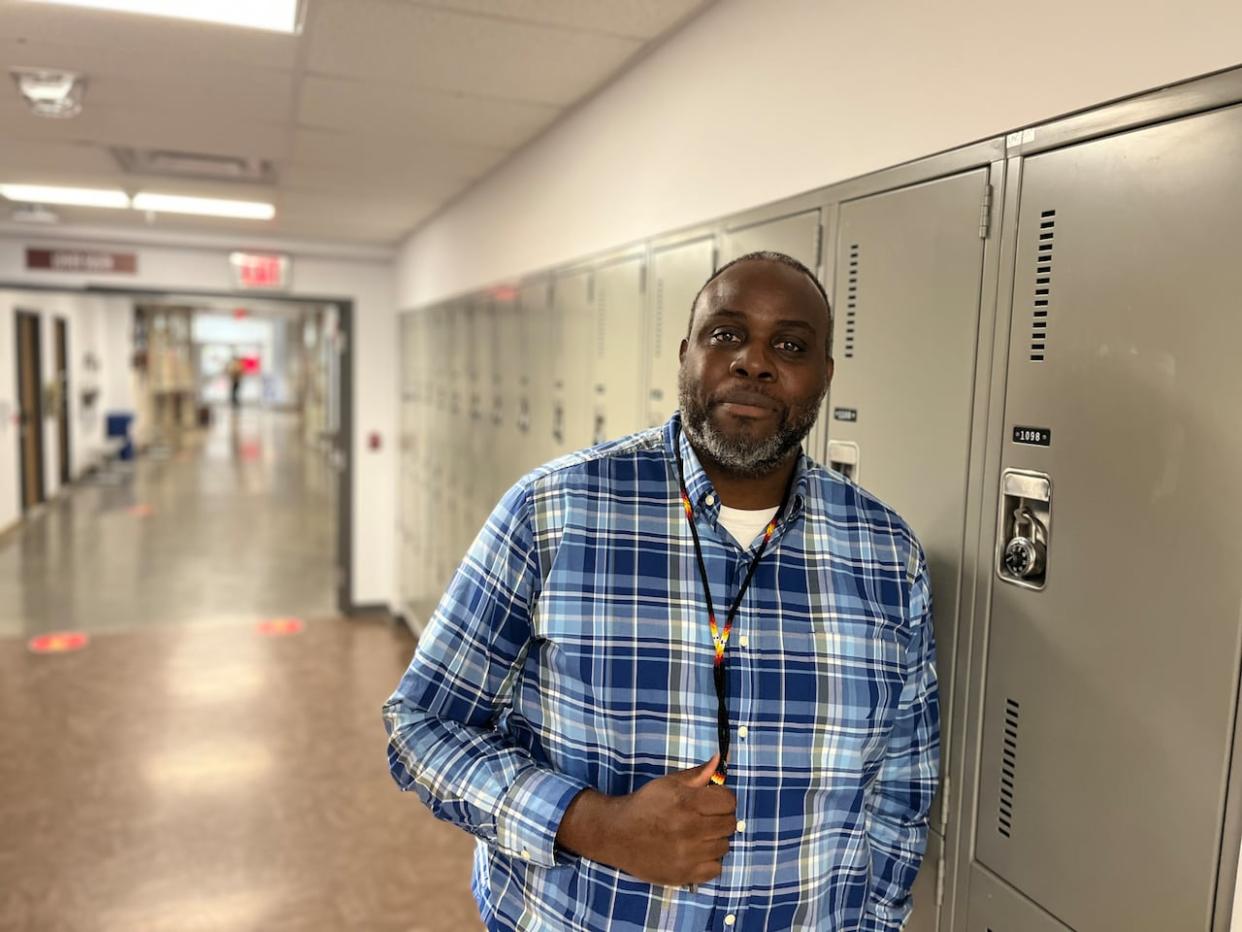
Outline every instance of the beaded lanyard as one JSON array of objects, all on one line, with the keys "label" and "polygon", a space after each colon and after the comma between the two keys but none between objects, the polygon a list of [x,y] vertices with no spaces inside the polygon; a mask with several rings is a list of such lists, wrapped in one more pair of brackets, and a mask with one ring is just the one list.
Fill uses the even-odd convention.
[{"label": "beaded lanyard", "polygon": [[675,446],[682,505],[691,529],[697,563],[707,604],[710,630],[715,652],[713,668],[713,678],[718,700],[718,713],[717,720],[720,760],[718,768],[711,778],[713,784],[724,785],[727,774],[730,732],[726,699],[725,652],[736,614],[767,546],[785,510],[793,483],[792,473],[780,505],[764,531],[763,539],[749,567],[744,581],[727,614],[723,630],[719,627],[713,603],[707,571],[684,474],[679,437]]}]

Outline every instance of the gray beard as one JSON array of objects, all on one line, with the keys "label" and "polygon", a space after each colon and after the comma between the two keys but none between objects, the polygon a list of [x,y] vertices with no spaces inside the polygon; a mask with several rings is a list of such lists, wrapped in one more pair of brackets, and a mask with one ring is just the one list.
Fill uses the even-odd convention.
[{"label": "gray beard", "polygon": [[740,478],[757,478],[770,474],[786,461],[790,453],[799,447],[814,425],[827,390],[827,385],[813,403],[803,407],[793,407],[782,417],[774,433],[764,439],[752,440],[742,437],[731,437],[720,432],[711,420],[709,407],[698,402],[687,383],[683,371],[679,376],[679,402],[683,430],[696,450],[706,455],[728,473]]}]

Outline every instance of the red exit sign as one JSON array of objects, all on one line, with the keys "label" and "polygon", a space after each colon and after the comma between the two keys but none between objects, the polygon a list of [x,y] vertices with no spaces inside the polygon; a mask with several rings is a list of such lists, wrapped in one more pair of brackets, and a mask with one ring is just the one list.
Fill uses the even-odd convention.
[{"label": "red exit sign", "polygon": [[235,252],[230,254],[230,262],[236,287],[248,290],[283,290],[289,286],[290,259],[287,255]]}]

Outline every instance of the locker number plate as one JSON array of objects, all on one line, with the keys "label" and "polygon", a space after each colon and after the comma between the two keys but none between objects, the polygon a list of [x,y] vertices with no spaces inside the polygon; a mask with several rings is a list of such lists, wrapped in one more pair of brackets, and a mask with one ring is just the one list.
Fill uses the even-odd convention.
[{"label": "locker number plate", "polygon": [[858,418],[857,409],[849,408],[834,408],[834,419],[841,421],[852,422],[856,422]]},{"label": "locker number plate", "polygon": [[1051,429],[1022,426],[1014,426],[1013,431],[1013,443],[1018,444],[1034,445],[1048,447],[1051,443]]}]

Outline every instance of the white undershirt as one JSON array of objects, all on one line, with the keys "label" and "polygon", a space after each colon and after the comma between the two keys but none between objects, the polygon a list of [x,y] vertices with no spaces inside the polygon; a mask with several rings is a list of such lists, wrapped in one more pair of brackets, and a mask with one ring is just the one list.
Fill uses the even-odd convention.
[{"label": "white undershirt", "polygon": [[777,511],[777,507],[755,510],[743,510],[731,508],[722,504],[719,513],[718,521],[738,543],[744,549],[748,549],[763,532]]}]

